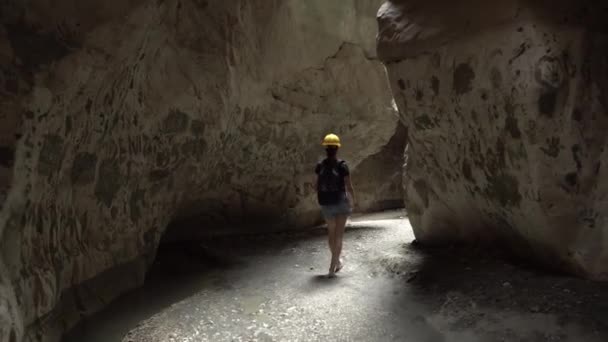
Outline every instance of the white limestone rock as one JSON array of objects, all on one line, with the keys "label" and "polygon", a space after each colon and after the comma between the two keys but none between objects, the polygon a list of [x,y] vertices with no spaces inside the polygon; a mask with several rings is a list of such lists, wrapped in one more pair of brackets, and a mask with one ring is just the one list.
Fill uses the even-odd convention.
[{"label": "white limestone rock", "polygon": [[[313,167],[323,152],[319,145],[324,134],[331,131],[341,135],[344,142],[342,157],[348,160],[356,178],[357,166],[369,157],[381,152],[397,131],[398,120],[382,64],[376,58],[374,46],[376,1],[274,0],[89,1],[85,2],[30,0],[27,5],[11,0],[0,5],[0,98],[3,110],[0,122],[15,122],[0,144],[13,153],[2,166],[13,176],[0,178],[0,189],[8,191],[0,213],[1,250],[0,265],[0,341],[55,340],[82,315],[90,314],[121,293],[142,283],[146,268],[153,259],[161,236],[170,222],[198,215],[198,232],[217,228],[207,222],[232,220],[285,229],[309,225],[320,219],[313,189]],[[377,177],[373,201],[383,201],[380,191],[395,177]],[[396,165],[390,170],[377,169],[377,174],[395,174]],[[395,198],[394,190],[386,197]]]},{"label": "white limestone rock", "polygon": [[606,130],[608,126],[608,53],[608,41],[605,26],[606,13],[599,1],[543,1],[533,2],[511,1],[483,2],[470,0],[461,2],[404,0],[386,2],[379,11],[378,54],[385,62],[394,96],[402,119],[409,131],[408,162],[405,170],[406,204],[417,239],[428,244],[461,241],[496,240],[510,244],[516,251],[542,261],[547,265],[596,279],[608,280],[607,205]]}]

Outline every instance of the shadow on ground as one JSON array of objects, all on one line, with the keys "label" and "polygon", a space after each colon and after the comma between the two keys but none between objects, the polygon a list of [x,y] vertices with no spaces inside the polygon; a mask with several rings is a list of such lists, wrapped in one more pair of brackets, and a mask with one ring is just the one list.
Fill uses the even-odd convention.
[{"label": "shadow on ground", "polygon": [[[411,293],[430,305],[435,315],[435,325],[443,326],[441,330],[461,331],[471,330],[482,336],[482,341],[582,341],[601,340],[608,335],[608,284],[571,277],[544,269],[515,258],[500,249],[477,248],[468,246],[422,247],[414,242],[401,245],[402,259],[394,259],[384,264],[386,271],[394,277],[400,278]],[[411,302],[410,296],[392,301],[395,306],[406,305]],[[498,335],[494,333],[498,330],[504,330]]]},{"label": "shadow on ground", "polygon": [[[147,274],[144,286],[121,296],[111,303],[101,312],[85,319],[65,336],[62,342],[105,342],[120,341],[124,335],[143,321],[181,301],[186,300],[205,290],[216,289],[231,291],[240,283],[247,282],[247,276],[239,276],[240,272],[259,266],[252,265],[253,261],[263,257],[289,258],[293,251],[316,252],[318,248],[310,246],[314,240],[325,239],[326,229],[322,226],[304,230],[269,234],[237,236],[217,236],[199,240],[166,243],[159,246],[157,255]],[[310,277],[313,287],[330,287],[340,282],[340,278],[328,279],[323,273]],[[346,228],[349,233],[382,230],[377,226],[358,225]],[[237,274],[233,277],[223,277],[226,272]]]},{"label": "shadow on ground", "polygon": [[336,278],[327,278],[325,268],[329,261],[325,229],[318,228],[297,232],[231,237],[214,237],[203,241],[162,245],[144,287],[119,299],[103,312],[87,321],[67,341],[108,342],[116,341],[151,342],[168,341],[171,335],[175,341],[218,341],[255,340],[264,335],[268,341],[299,340],[312,341],[343,340],[435,342],[562,341],[608,341],[608,326],[604,320],[608,315],[608,285],[546,272],[509,258],[499,250],[464,247],[424,248],[415,244],[407,221],[400,212],[388,215],[368,216],[352,220],[345,236],[345,267]]}]

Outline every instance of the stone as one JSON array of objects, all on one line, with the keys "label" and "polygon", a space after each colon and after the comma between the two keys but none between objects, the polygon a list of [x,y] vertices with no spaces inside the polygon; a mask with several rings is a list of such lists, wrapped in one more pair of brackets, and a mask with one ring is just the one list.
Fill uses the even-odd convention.
[{"label": "stone", "polygon": [[13,163],[14,159],[14,153],[13,149],[7,146],[0,146],[0,166],[7,167],[11,167]]},{"label": "stone", "polygon": [[40,154],[38,162],[38,173],[45,176],[50,176],[59,171],[61,167],[64,151],[64,141],[62,137],[57,135],[45,135],[43,138],[42,146],[40,150]]},{"label": "stone", "polygon": [[502,244],[525,257],[537,260],[550,267],[598,280],[608,280],[608,248],[603,237],[607,232],[608,206],[603,199],[608,192],[607,169],[602,165],[608,153],[605,131],[608,126],[608,86],[606,54],[608,44],[605,23],[607,14],[601,1],[546,1],[522,2],[513,0],[485,1],[470,0],[455,2],[445,1],[391,0],[384,3],[378,13],[379,33],[377,39],[377,55],[385,63],[392,91],[402,120],[408,131],[408,154],[404,172],[405,202],[417,241],[424,244],[441,244],[457,242],[481,242]]},{"label": "stone", "polygon": [[109,208],[112,204],[117,193],[121,187],[123,180],[117,160],[112,160],[108,159],[101,162],[99,168],[99,175],[97,183],[95,187],[95,195],[99,201]]},{"label": "stone", "polygon": [[74,185],[85,185],[92,184],[95,179],[95,173],[97,165],[97,156],[91,153],[86,152],[82,152],[77,154],[74,159],[72,166],[71,175],[71,180]]},{"label": "stone", "polygon": [[189,119],[188,115],[178,110],[174,109],[169,114],[165,119],[163,123],[163,129],[164,133],[169,134],[174,134],[181,133],[185,131],[189,123]]},{"label": "stone", "polygon": [[349,162],[363,210],[378,210],[402,205],[401,167],[406,134],[400,125],[383,66],[374,49],[375,16],[380,0],[302,1],[188,0],[176,1],[90,1],[74,6],[73,1],[8,1],[0,6],[0,100],[3,110],[0,116],[1,175],[0,191],[6,199],[0,212],[0,297],[0,340],[55,341],[83,315],[91,315],[122,293],[140,285],[160,243],[173,230],[177,237],[190,240],[205,234],[234,233],[228,227],[238,227],[240,232],[295,229],[319,223],[321,218],[315,198],[313,168],[324,152],[319,142],[328,131],[340,135],[344,143],[340,156]]}]

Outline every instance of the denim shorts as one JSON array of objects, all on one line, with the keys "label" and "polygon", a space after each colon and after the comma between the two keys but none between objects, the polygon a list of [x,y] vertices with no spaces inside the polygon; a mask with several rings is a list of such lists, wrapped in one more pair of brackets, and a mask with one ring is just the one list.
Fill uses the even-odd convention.
[{"label": "denim shorts", "polygon": [[351,214],[351,209],[348,201],[346,199],[336,204],[328,205],[322,205],[321,210],[324,218],[329,219],[333,218],[337,216],[343,215],[347,216]]}]

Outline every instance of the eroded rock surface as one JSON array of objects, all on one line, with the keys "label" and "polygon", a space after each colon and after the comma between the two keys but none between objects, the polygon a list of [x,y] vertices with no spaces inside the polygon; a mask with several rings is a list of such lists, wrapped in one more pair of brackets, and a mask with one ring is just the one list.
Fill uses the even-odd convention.
[{"label": "eroded rock surface", "polygon": [[608,16],[606,4],[600,1],[432,1],[387,1],[379,11],[378,54],[386,64],[395,100],[409,132],[408,162],[405,170],[406,204],[417,239],[429,243],[464,240],[495,239],[508,242],[520,252],[536,257],[548,264],[596,279],[608,280],[607,208],[608,182],[606,130],[608,126],[608,38],[605,23]]},{"label": "eroded rock surface", "polygon": [[[325,133],[332,130],[344,139],[343,156],[355,171],[368,157],[380,154],[397,133],[397,117],[383,67],[376,58],[373,39],[376,29],[374,15],[380,3],[372,0],[330,1],[271,0],[91,1],[32,1],[6,1],[0,4],[1,23],[0,28],[0,198],[2,205],[0,220],[1,251],[0,266],[0,341],[56,340],[60,332],[126,290],[139,285],[166,226],[171,221],[196,215],[209,220],[227,218],[242,222],[293,227],[315,223],[319,218],[314,197],[312,170],[322,151],[318,144]],[[398,164],[387,170],[377,168],[369,196],[362,192],[370,207],[387,199],[398,198],[394,183]],[[385,199],[380,189],[389,189]]]}]

